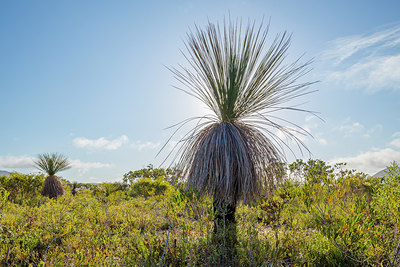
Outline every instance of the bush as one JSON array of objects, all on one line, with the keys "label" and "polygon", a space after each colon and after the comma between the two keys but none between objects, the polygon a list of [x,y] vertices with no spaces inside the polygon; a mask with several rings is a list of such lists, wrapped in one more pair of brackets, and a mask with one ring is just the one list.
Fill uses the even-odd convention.
[{"label": "bush", "polygon": [[114,193],[119,191],[123,192],[125,191],[127,186],[123,184],[118,182],[113,182],[115,183],[104,183],[96,185],[92,187],[93,193],[94,195],[102,197],[107,197]]},{"label": "bush", "polygon": [[169,169],[171,168],[166,169],[160,168],[153,168],[153,165],[150,164],[146,169],[142,169],[134,171],[128,171],[130,172],[124,174],[123,177],[123,184],[130,185],[132,185],[139,180],[143,178],[150,178],[153,180],[162,179],[168,182],[173,185],[177,185],[181,182],[180,171],[175,169]]},{"label": "bush", "polygon": [[8,198],[9,194],[9,192],[2,187],[0,185],[0,208],[2,208],[5,204]]},{"label": "bush", "polygon": [[30,202],[31,203],[40,196],[40,193],[42,189],[44,181],[46,177],[42,174],[38,175],[28,174],[12,173],[10,177],[4,176],[0,177],[0,184],[3,188],[9,192],[9,200],[15,203],[21,204]]},{"label": "bush", "polygon": [[159,179],[153,180],[149,178],[141,178],[141,179],[133,184],[128,192],[128,195],[132,197],[137,197],[141,196],[145,198],[151,197],[153,196],[168,195],[174,191],[174,187],[169,183],[162,179]]}]

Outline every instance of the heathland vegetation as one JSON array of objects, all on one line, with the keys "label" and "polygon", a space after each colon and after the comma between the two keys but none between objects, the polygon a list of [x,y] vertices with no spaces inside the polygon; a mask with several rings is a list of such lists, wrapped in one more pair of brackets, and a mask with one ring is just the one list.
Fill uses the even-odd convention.
[{"label": "heathland vegetation", "polygon": [[256,27],[254,23],[245,27],[239,22],[234,23],[230,21],[221,26],[211,23],[203,30],[198,27],[187,35],[185,57],[189,66],[171,70],[182,85],[180,89],[202,101],[210,110],[212,114],[186,120],[179,124],[175,133],[192,121],[196,126],[181,139],[176,170],[147,168],[125,174],[122,183],[106,183],[98,185],[70,183],[55,176],[56,172],[69,168],[68,159],[57,154],[42,154],[35,162],[36,166],[47,173],[49,177],[17,174],[0,178],[0,260],[2,265],[48,265],[97,266],[101,265],[134,266],[272,266],[317,265],[350,266],[381,265],[398,266],[400,245],[400,183],[399,167],[394,162],[385,178],[373,178],[364,174],[342,169],[342,165],[329,166],[321,160],[297,161],[289,165],[285,164],[285,149],[291,149],[286,141],[292,140],[301,150],[306,148],[300,135],[310,135],[306,130],[280,116],[279,110],[287,113],[295,111],[315,113],[300,109],[290,101],[311,93],[308,88],[314,82],[299,82],[308,71],[309,62],[301,63],[297,60],[290,64],[285,63],[291,39],[287,33],[277,35],[270,46],[266,45],[268,28]]},{"label": "heathland vegetation", "polygon": [[[74,183],[61,179],[66,194],[52,199],[40,195],[45,179],[45,175],[27,175],[15,173],[0,178],[0,263],[6,266],[54,266],[58,265],[87,266],[111,265],[124,266],[194,266],[217,265],[225,247],[215,240],[213,200],[210,195],[200,196],[198,192],[183,187],[178,173],[171,170],[157,169],[149,168],[124,174],[123,182],[117,183],[90,184]],[[304,264],[330,266],[398,266],[400,262],[400,167],[394,162],[385,177],[377,178],[343,169],[342,165],[330,166],[319,160],[298,161],[284,167],[286,174],[280,183],[259,201],[247,204],[238,204],[236,215],[237,224],[234,263],[239,266],[296,266]]]}]

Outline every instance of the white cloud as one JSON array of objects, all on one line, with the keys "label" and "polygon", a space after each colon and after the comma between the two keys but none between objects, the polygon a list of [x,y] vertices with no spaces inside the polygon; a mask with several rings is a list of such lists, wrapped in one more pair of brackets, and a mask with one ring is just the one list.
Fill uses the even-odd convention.
[{"label": "white cloud", "polygon": [[14,169],[23,168],[32,168],[33,166],[33,159],[32,157],[24,156],[19,156],[17,157],[13,156],[1,157],[0,155],[0,167],[3,168],[7,168],[11,169],[16,168]]},{"label": "white cloud", "polygon": [[357,35],[345,37],[334,40],[331,44],[332,48],[327,50],[323,52],[323,57],[327,59],[336,59],[336,64],[338,64],[352,56],[358,52],[365,51],[365,49],[373,47],[378,48],[386,48],[395,46],[400,43],[400,24],[393,27],[385,30],[375,32],[368,35]]},{"label": "white cloud", "polygon": [[363,134],[364,137],[370,138],[372,134],[374,134],[378,132],[381,132],[383,130],[383,126],[380,124],[376,124],[375,126],[367,130],[366,133]]},{"label": "white cloud", "polygon": [[329,161],[332,164],[338,163],[342,162],[347,163],[347,167],[352,168],[368,173],[373,174],[383,169],[387,166],[393,161],[400,162],[400,151],[397,151],[390,148],[386,148],[379,150],[375,151],[375,150],[362,153],[355,156],[341,157],[335,158]]},{"label": "white cloud", "polygon": [[400,138],[399,138],[392,140],[393,141],[389,144],[395,147],[400,148]]},{"label": "white cloud", "polygon": [[119,148],[124,144],[128,143],[129,141],[128,137],[125,135],[123,135],[113,140],[107,140],[106,138],[102,137],[98,139],[91,140],[83,137],[79,137],[74,139],[73,142],[76,147],[85,148],[101,148],[109,150],[115,150]]},{"label": "white cloud", "polygon": [[[355,156],[342,157],[338,157],[328,161],[333,164],[342,162],[347,164],[348,168],[352,168],[368,173],[373,174],[381,170],[390,165],[391,162],[394,161],[400,162],[400,151],[390,148],[386,148],[382,149],[374,147],[369,151],[361,153]],[[400,138],[396,138],[389,144],[397,148],[400,148]],[[400,137],[400,132],[397,132],[392,135],[392,137]]]},{"label": "white cloud", "polygon": [[395,132],[392,136],[393,138],[398,137],[400,137],[400,132]]},{"label": "white cloud", "polygon": [[326,139],[322,138],[317,138],[318,143],[322,145],[327,145],[328,143]]},{"label": "white cloud", "polygon": [[90,139],[82,137],[76,138],[73,140],[74,146],[82,148],[94,148],[111,150],[115,150],[119,148],[125,144],[129,144],[131,148],[141,151],[145,149],[154,149],[160,147],[160,142],[156,142],[146,141],[147,142],[138,141],[130,142],[129,139],[125,134],[113,140],[108,140],[103,137],[96,139]]},{"label": "white cloud", "polygon": [[131,144],[131,146],[135,149],[139,151],[143,150],[144,149],[154,149],[159,147],[161,143],[157,142],[156,143],[148,141],[146,142],[137,141]]},{"label": "white cloud", "polygon": [[374,92],[385,89],[400,90],[400,53],[395,55],[369,58],[361,62],[356,63],[346,68],[347,69],[332,72],[327,78],[331,80],[337,81],[349,88],[364,88],[370,92]]},{"label": "white cloud", "polygon": [[108,168],[112,167],[112,164],[96,162],[83,162],[79,160],[75,160],[71,159],[70,161],[71,161],[72,168],[74,168],[78,169],[79,174],[81,175],[88,171],[90,169],[104,168]]},{"label": "white cloud", "polygon": [[348,88],[361,88],[371,92],[376,92],[382,90],[400,90],[400,25],[396,25],[389,28],[366,35],[358,35],[337,39],[331,43],[331,48],[322,53],[322,58],[327,62],[334,60],[334,67],[337,68],[332,70],[327,74],[328,79],[338,83]]},{"label": "white cloud", "polygon": [[[305,117],[305,124],[302,128],[309,132],[310,133],[315,137],[315,139],[319,144],[324,146],[328,144],[328,141],[324,138],[323,137],[324,134],[321,132],[316,131],[319,129],[321,121],[319,118],[313,115],[312,115]],[[303,141],[306,141],[304,138]]]},{"label": "white cloud", "polygon": [[[295,131],[297,130],[293,128],[289,127],[287,128],[292,130],[291,131],[300,141],[308,145],[310,140],[313,140],[313,138],[306,133],[310,133],[315,139],[314,140],[321,145],[327,145],[328,141],[323,137],[324,135],[323,133],[318,131],[321,121],[319,118],[313,115],[305,117],[305,123],[300,127],[304,130],[297,129],[300,133]],[[296,142],[293,138],[291,138],[281,130],[275,130],[275,136],[287,144],[291,147],[297,147],[298,144]]]},{"label": "white cloud", "polygon": [[362,123],[355,121],[354,121],[349,117],[348,116],[340,125],[334,129],[341,132],[344,134],[344,137],[361,136],[366,138],[370,138],[373,134],[377,133],[383,130],[383,126],[381,124],[377,124],[370,128],[366,128]]},{"label": "white cloud", "polygon": [[343,132],[345,137],[348,137],[353,135],[362,133],[365,129],[365,127],[359,122],[353,122],[349,117],[345,119],[337,129],[339,131]]}]

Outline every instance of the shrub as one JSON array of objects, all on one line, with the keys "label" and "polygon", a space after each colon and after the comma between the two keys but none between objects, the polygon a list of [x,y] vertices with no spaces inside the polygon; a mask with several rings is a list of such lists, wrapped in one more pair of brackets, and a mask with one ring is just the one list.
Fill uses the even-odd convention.
[{"label": "shrub", "polygon": [[103,197],[107,197],[116,192],[121,191],[125,191],[126,189],[126,185],[123,184],[118,182],[113,182],[115,183],[104,183],[96,185],[92,188],[94,195]]},{"label": "shrub", "polygon": [[12,173],[10,177],[4,176],[0,178],[0,184],[3,188],[9,192],[9,200],[13,202],[21,204],[24,203],[31,202],[40,195],[41,189],[42,189],[45,178],[43,174],[38,175],[28,174]]},{"label": "shrub", "polygon": [[173,192],[174,190],[173,186],[169,183],[162,179],[159,179],[153,180],[149,178],[141,178],[141,179],[133,184],[128,192],[128,195],[132,197],[136,197],[141,196],[147,198],[152,196],[167,195]]},{"label": "shrub", "polygon": [[9,194],[9,192],[2,187],[0,185],[0,208],[2,208],[5,204],[8,198]]},{"label": "shrub", "polygon": [[147,168],[142,169],[134,171],[128,171],[130,172],[124,174],[123,177],[123,183],[127,185],[132,185],[139,180],[143,178],[151,178],[152,180],[161,179],[162,179],[174,185],[176,185],[179,183],[180,173],[178,170],[167,168],[169,169],[157,168],[153,168],[153,165],[150,164]]}]

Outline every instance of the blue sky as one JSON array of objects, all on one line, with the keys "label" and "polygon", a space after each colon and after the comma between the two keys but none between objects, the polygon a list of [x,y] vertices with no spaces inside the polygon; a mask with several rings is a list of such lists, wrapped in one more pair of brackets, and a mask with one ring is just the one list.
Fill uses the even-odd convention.
[{"label": "blue sky", "polygon": [[[164,129],[187,118],[206,112],[202,104],[172,87],[178,84],[167,67],[175,67],[186,62],[180,51],[184,46],[185,34],[196,25],[203,27],[208,21],[217,22],[228,16],[261,22],[270,20],[270,38],[286,30],[293,35],[287,63],[304,54],[304,59],[313,59],[312,70],[304,79],[311,81],[321,81],[310,88],[318,91],[299,100],[303,108],[319,112],[324,121],[304,114],[281,114],[311,132],[314,138],[303,139],[312,153],[311,157],[332,162],[347,162],[349,167],[372,174],[380,170],[394,160],[400,161],[400,5],[399,1],[176,1],[0,1],[0,89],[1,93],[0,118],[1,131],[0,146],[0,170],[28,173],[37,172],[31,165],[31,159],[44,152],[59,152],[69,157],[75,167],[59,174],[70,181],[95,182],[120,180],[125,172],[146,167],[149,163],[159,166],[165,155],[154,157],[173,131]],[[296,157],[310,158],[310,154],[297,152]],[[295,158],[288,153],[289,162]],[[172,141],[180,139],[178,134]]]}]

